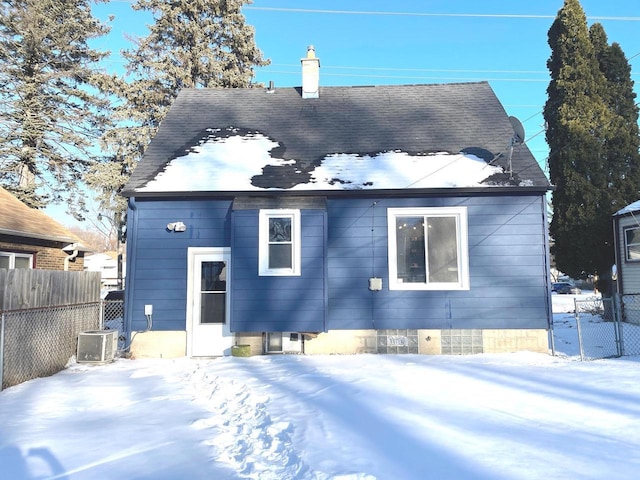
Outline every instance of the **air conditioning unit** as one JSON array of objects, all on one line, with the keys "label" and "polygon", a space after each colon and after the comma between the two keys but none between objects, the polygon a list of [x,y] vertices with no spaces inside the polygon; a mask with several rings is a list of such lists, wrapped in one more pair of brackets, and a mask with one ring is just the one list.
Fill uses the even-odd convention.
[{"label": "air conditioning unit", "polygon": [[303,341],[302,334],[293,332],[267,332],[265,339],[265,353],[303,353]]},{"label": "air conditioning unit", "polygon": [[78,363],[92,363],[96,364],[105,363],[113,361],[116,353],[118,342],[118,330],[98,330],[94,331],[88,331],[80,333],[78,337],[77,354],[76,359]]}]

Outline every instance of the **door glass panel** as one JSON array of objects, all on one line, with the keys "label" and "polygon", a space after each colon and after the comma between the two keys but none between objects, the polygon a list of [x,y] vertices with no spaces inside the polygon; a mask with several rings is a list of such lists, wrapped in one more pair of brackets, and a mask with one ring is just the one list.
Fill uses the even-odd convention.
[{"label": "door glass panel", "polygon": [[200,315],[200,323],[206,324],[207,323],[224,324],[226,319],[226,279],[227,269],[226,262],[220,261],[202,262],[201,269]]}]

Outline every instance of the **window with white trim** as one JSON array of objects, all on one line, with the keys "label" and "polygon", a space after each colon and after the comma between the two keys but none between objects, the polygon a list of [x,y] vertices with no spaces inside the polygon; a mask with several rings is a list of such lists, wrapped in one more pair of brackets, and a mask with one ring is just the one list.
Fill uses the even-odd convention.
[{"label": "window with white trim", "polygon": [[0,268],[9,269],[29,269],[33,268],[33,255],[29,254],[25,254],[9,252],[0,252]]},{"label": "window with white trim", "polygon": [[275,209],[271,210],[260,210],[259,217],[259,276],[299,276],[301,271],[301,254],[300,211],[288,209]]},{"label": "window with white trim", "polygon": [[625,234],[625,255],[626,261],[640,261],[640,227],[633,227],[629,228],[626,228],[624,232]]},{"label": "window with white trim", "polygon": [[389,289],[394,290],[465,290],[469,288],[468,245],[467,211],[465,207],[426,207],[422,208],[389,208],[387,212],[388,220],[388,229]]}]

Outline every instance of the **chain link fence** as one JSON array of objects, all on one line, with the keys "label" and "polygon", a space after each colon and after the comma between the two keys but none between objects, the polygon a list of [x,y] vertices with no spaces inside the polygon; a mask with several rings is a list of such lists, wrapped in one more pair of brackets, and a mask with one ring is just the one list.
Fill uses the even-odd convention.
[{"label": "chain link fence", "polygon": [[640,294],[628,294],[622,296],[619,306],[620,329],[621,355],[640,355]]},{"label": "chain link fence", "polygon": [[101,317],[101,324],[103,325],[103,329],[108,330],[118,330],[118,350],[121,351],[125,350],[126,339],[124,327],[124,300],[102,300]]},{"label": "chain link fence", "polygon": [[77,337],[80,332],[99,329],[100,323],[100,302],[83,304],[0,311],[0,390],[26,381],[31,379],[54,374],[64,369],[70,359],[76,355]]},{"label": "chain link fence", "polygon": [[[570,322],[565,318],[563,327],[571,329],[575,324],[576,339],[581,360],[592,360],[630,355],[640,355],[640,295],[617,295],[612,298],[591,297],[580,299],[574,299],[573,325],[566,325]],[[558,342],[557,331],[554,331],[554,344]]]}]

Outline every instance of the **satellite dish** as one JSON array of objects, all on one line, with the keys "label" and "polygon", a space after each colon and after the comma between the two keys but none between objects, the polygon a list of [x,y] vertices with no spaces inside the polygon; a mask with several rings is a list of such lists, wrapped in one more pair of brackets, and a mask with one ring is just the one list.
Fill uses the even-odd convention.
[{"label": "satellite dish", "polygon": [[512,126],[514,133],[509,146],[508,165],[508,172],[511,180],[513,177],[513,172],[512,159],[514,146],[524,144],[525,138],[524,128],[521,123],[517,118],[513,116],[509,116],[509,120]]},{"label": "satellite dish", "polygon": [[513,116],[509,116],[509,120],[511,124],[514,131],[514,136],[512,141],[514,145],[517,144],[523,144],[525,140],[525,134],[524,129],[521,123],[517,118]]}]

